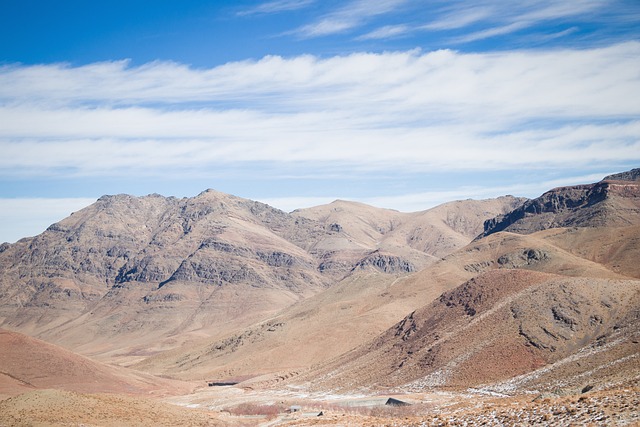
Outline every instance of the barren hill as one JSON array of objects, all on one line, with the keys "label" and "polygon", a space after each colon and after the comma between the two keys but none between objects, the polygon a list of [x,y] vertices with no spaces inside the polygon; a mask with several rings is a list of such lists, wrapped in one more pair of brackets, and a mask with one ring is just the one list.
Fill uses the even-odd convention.
[{"label": "barren hill", "polygon": [[520,270],[495,270],[483,274],[442,295],[432,303],[410,314],[375,340],[335,360],[310,374],[315,386],[337,390],[398,387],[406,391],[419,391],[436,387],[457,388],[480,387],[520,378],[510,386],[521,391],[528,387],[551,388],[563,383],[579,387],[602,382],[615,383],[640,377],[639,350],[640,327],[640,281],[580,278],[572,278]]},{"label": "barren hill", "polygon": [[28,391],[53,388],[84,393],[104,392],[146,395],[152,393],[159,395],[170,393],[186,393],[194,387],[189,384],[157,378],[141,373],[98,363],[57,346],[20,334],[0,329],[0,396],[13,395]]},{"label": "barren hill", "polygon": [[[443,293],[480,274],[495,270],[528,270],[577,277],[605,279],[625,279],[629,278],[595,261],[561,248],[544,231],[530,235],[497,233],[475,242],[420,271],[403,277],[363,271],[352,275],[321,293],[294,304],[275,317],[222,337],[203,341],[199,344],[151,357],[135,366],[145,371],[185,379],[205,378],[215,380],[240,379],[269,373],[282,377],[287,377],[342,354],[376,337],[409,313],[431,303]],[[621,250],[607,259],[610,264],[625,265],[629,263]],[[581,247],[589,254],[588,248],[601,247],[597,240],[588,241],[585,234]],[[628,240],[632,241],[640,236],[627,233]]]},{"label": "barren hill", "polygon": [[[218,337],[268,318],[284,308],[321,291],[345,277],[358,271],[404,274],[416,270],[433,261],[432,253],[443,254],[471,240],[471,234],[466,236],[442,219],[448,212],[468,223],[478,222],[511,209],[522,200],[510,197],[487,201],[467,201],[416,214],[407,214],[346,202],[332,218],[317,216],[324,208],[289,214],[260,203],[207,189],[196,197],[179,199],[154,195],[139,197],[123,195],[102,197],[94,204],[53,225],[38,236],[3,246],[0,252],[0,325],[60,344],[86,355],[98,355],[109,360],[132,357],[139,358],[208,336]],[[411,245],[409,234],[421,229],[439,229],[437,237],[447,233],[456,235],[455,245],[441,245],[436,252],[427,245]],[[355,223],[352,218],[369,218],[369,223]],[[391,230],[396,223],[405,227],[395,234]]]},{"label": "barren hill", "polygon": [[119,337],[128,337],[148,349],[150,343],[169,336],[213,326],[249,324],[299,299],[311,295],[329,285],[317,270],[315,260],[304,249],[320,235],[329,234],[319,224],[301,219],[297,220],[285,213],[263,204],[212,191],[206,191],[191,199],[176,199],[153,195],[139,198],[124,195],[103,197],[94,204],[53,225],[39,236],[6,247],[0,255],[1,276],[0,281],[1,317],[5,326],[40,336],[86,352],[83,343],[102,344],[105,348],[117,346]]},{"label": "barren hill", "polygon": [[312,248],[312,252],[323,259],[322,269],[328,266],[352,269],[354,265],[359,268],[373,266],[387,273],[405,273],[417,271],[446,255],[451,253],[467,244],[482,231],[484,220],[510,212],[528,199],[504,196],[495,199],[454,201],[440,205],[428,210],[414,213],[406,213],[385,209],[374,208],[364,204],[339,200],[329,204],[306,209],[297,210],[292,213],[295,217],[311,219],[319,222],[329,229],[342,232],[341,240],[334,238],[328,238],[321,241]]},{"label": "barren hill", "polygon": [[550,228],[571,227],[616,227],[640,225],[640,169],[635,169],[630,171],[609,176],[596,184],[581,185],[555,188],[534,199],[527,201],[521,206],[509,213],[487,221],[484,226],[483,236],[500,231],[507,231],[526,234]]}]

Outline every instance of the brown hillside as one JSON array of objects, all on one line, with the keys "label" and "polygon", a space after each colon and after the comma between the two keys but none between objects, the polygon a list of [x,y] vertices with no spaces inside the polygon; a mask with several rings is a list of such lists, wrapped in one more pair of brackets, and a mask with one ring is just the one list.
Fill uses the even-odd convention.
[{"label": "brown hillside", "polygon": [[[318,221],[330,229],[343,232],[345,240],[339,242],[334,239],[319,242],[313,249],[325,259],[323,265],[345,265],[352,268],[355,259],[357,265],[366,264],[366,260],[377,254],[393,254],[403,262],[404,268],[390,268],[388,272],[392,273],[409,272],[420,270],[434,261],[466,245],[483,230],[484,221],[512,210],[523,203],[527,199],[505,196],[494,199],[457,201],[443,204],[422,212],[406,213],[376,208],[359,203],[339,200],[327,205],[294,211],[293,215]],[[342,247],[349,251],[339,251]]]},{"label": "brown hillside", "polygon": [[208,190],[192,199],[167,198],[155,195],[139,198],[128,196],[105,196],[92,205],[53,225],[41,235],[6,247],[0,255],[1,274],[0,279],[0,318],[5,326],[23,331],[89,354],[128,346],[133,342],[142,349],[177,345],[172,336],[180,342],[190,334],[211,333],[221,328],[250,324],[326,287],[329,282],[317,271],[315,259],[304,249],[319,235],[330,234],[313,221],[292,218],[287,214],[259,203]]},{"label": "brown hillside", "polygon": [[[520,270],[495,270],[483,274],[442,295],[434,302],[412,313],[377,339],[343,356],[306,376],[312,379],[315,387],[334,390],[399,387],[409,391],[418,391],[435,387],[465,388],[483,386],[541,370],[550,365],[571,358],[583,362],[555,372],[554,381],[568,381],[579,373],[585,385],[640,377],[640,366],[635,359],[640,352],[637,342],[640,334],[640,281],[565,277]],[[517,391],[533,386],[552,386],[549,382],[541,384],[532,380],[518,384]],[[607,368],[617,363],[617,369]]]},{"label": "brown hillside", "polygon": [[552,228],[573,227],[622,227],[640,225],[640,169],[635,169],[631,171],[606,177],[603,181],[593,184],[555,188],[534,199],[527,201],[519,207],[507,214],[499,216],[485,222],[483,236],[502,231],[506,231],[525,234]]},{"label": "brown hillside", "polygon": [[[179,349],[147,359],[135,367],[156,374],[168,375],[186,379],[210,379],[247,378],[269,373],[287,376],[328,360],[356,347],[381,334],[410,312],[430,303],[443,293],[481,273],[494,270],[523,269],[581,277],[625,279],[625,277],[594,261],[580,257],[554,245],[541,234],[523,235],[507,233],[498,233],[475,242],[419,272],[403,277],[365,271],[352,275],[321,293],[289,307],[276,317],[217,339],[208,339],[199,344]],[[588,247],[585,234],[583,247]]]},{"label": "brown hillside", "polygon": [[141,373],[98,363],[59,347],[21,334],[0,329],[0,396],[14,395],[37,389],[47,389],[51,388],[86,393],[106,392],[111,393],[142,394],[146,395],[152,393],[156,395],[186,393],[194,387],[189,384],[157,378]]},{"label": "brown hillside", "polygon": [[[439,256],[471,240],[468,224],[476,224],[498,213],[510,210],[519,199],[508,197],[487,201],[467,201],[450,204],[417,214],[404,214],[355,203],[341,202],[291,215],[260,203],[209,190],[193,198],[105,196],[92,205],[53,225],[39,236],[2,247],[0,254],[0,325],[51,341],[86,355],[98,356],[105,360],[127,362],[207,337],[219,338],[267,318],[296,302],[315,294],[348,275],[367,271],[404,275],[434,261],[431,251]],[[417,245],[421,230],[437,230],[434,236],[455,235],[454,245],[441,245],[435,252],[426,245]]]},{"label": "brown hillside", "polygon": [[553,229],[538,233],[537,236],[571,253],[602,265],[615,272],[629,277],[640,278],[640,263],[638,263],[638,254],[640,254],[640,226],[625,227],[585,228]]}]

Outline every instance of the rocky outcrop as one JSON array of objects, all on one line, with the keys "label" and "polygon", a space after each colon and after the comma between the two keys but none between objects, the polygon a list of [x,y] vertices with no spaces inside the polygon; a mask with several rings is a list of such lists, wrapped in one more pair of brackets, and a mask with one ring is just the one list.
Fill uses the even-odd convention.
[{"label": "rocky outcrop", "polygon": [[640,181],[640,168],[636,168],[629,171],[627,171],[606,176],[603,180],[606,181]]},{"label": "rocky outcrop", "polygon": [[359,261],[355,266],[353,270],[363,269],[371,267],[388,274],[399,274],[408,273],[416,271],[415,267],[408,261],[400,257],[382,253],[378,251],[375,251]]},{"label": "rocky outcrop", "polygon": [[513,252],[500,256],[497,260],[497,264],[502,268],[521,268],[533,265],[544,261],[549,258],[549,254],[545,251],[540,249],[533,249],[529,248],[521,251]]},{"label": "rocky outcrop", "polygon": [[496,232],[505,231],[523,234],[528,234],[545,229],[563,227],[583,227],[626,226],[640,224],[640,181],[637,180],[640,168],[631,171],[609,176],[602,181],[594,184],[555,188],[535,199],[527,201],[520,207],[504,215],[485,221],[483,233],[478,237],[483,237]]}]

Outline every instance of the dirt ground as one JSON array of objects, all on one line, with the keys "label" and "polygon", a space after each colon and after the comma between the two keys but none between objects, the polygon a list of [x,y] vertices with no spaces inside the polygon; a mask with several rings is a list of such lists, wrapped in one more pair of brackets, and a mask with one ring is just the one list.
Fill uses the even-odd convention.
[{"label": "dirt ground", "polygon": [[[358,402],[383,396],[341,395],[307,395],[296,391],[250,390],[233,387],[202,388],[195,393],[161,400],[113,394],[85,394],[56,390],[42,390],[32,391],[0,401],[0,427],[17,426],[233,426],[241,427],[256,426],[405,426],[409,427],[436,426],[510,426],[533,425],[574,426],[640,426],[640,388],[629,388],[589,392],[577,395],[560,396],[529,395],[514,397],[500,397],[466,393],[440,392],[393,396],[411,405],[398,407],[386,406],[353,406]],[[300,409],[292,414],[286,411],[294,405]]]}]

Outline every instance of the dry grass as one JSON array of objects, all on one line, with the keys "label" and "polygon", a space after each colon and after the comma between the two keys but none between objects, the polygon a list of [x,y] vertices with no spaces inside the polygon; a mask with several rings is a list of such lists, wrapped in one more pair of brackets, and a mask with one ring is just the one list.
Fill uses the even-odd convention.
[{"label": "dry grass", "polygon": [[284,405],[272,404],[260,404],[247,402],[228,408],[224,411],[236,416],[264,416],[270,419],[275,417],[282,413],[287,409]]}]

